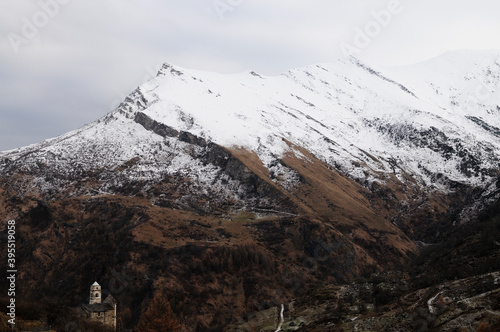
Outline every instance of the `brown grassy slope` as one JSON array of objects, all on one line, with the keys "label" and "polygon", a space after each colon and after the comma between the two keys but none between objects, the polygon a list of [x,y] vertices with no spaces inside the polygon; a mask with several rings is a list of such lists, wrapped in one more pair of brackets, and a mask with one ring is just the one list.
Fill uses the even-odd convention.
[{"label": "brown grassy slope", "polygon": [[290,197],[291,201],[297,205],[300,214],[320,221],[332,227],[358,246],[358,250],[365,253],[373,260],[382,265],[402,263],[417,253],[417,247],[403,232],[384,218],[382,213],[373,209],[371,204],[366,197],[369,194],[367,190],[357,183],[347,178],[329,167],[306,150],[288,143],[291,147],[307,158],[298,157],[292,150],[282,158],[282,162],[288,167],[298,172],[303,180],[300,185],[288,192],[278,186],[268,178],[268,174],[255,154],[247,152],[242,149],[232,150],[232,153],[245,163],[249,169],[269,183],[279,188],[280,192]]}]

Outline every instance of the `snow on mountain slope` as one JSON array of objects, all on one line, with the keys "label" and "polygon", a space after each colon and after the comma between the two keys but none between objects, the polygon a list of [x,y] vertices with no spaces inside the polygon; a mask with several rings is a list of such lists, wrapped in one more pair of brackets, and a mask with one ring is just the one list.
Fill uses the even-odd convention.
[{"label": "snow on mountain slope", "polygon": [[[203,149],[173,138],[163,137],[145,129],[139,124],[115,112],[95,122],[56,138],[23,148],[3,153],[1,171],[2,175],[24,174],[29,175],[7,185],[18,187],[20,196],[34,189],[53,195],[66,190],[69,196],[105,194],[111,194],[131,183],[139,183],[142,191],[146,191],[154,184],[170,176],[185,177],[192,178],[197,187],[189,187],[185,193],[187,197],[190,190],[196,190],[196,194],[231,199],[235,192],[230,190],[236,186],[235,182],[214,165],[205,163],[196,157]],[[95,182],[98,188],[86,185],[88,181]]]},{"label": "snow on mountain slope", "polygon": [[[500,95],[498,91],[500,83],[500,52],[496,51],[455,51],[446,53],[436,58],[410,66],[395,68],[385,68],[391,73],[391,77],[414,89],[421,91],[427,102],[448,110],[448,116],[458,121],[465,115],[475,114],[488,117],[492,111],[498,111],[497,107],[500,103]],[[500,117],[493,116],[488,118],[496,127],[500,126]]]},{"label": "snow on mountain slope", "polygon": [[[139,114],[172,131],[189,133],[201,139],[229,148],[243,148],[255,152],[267,168],[277,167],[276,161],[292,149],[289,143],[305,148],[320,159],[362,183],[382,182],[394,175],[404,184],[410,175],[421,187],[429,186],[446,192],[453,181],[474,186],[484,186],[495,182],[500,168],[500,52],[453,52],[420,64],[399,68],[373,68],[353,58],[291,70],[279,76],[268,77],[252,72],[228,75],[192,70],[165,64],[156,77],[138,88],[114,111],[99,121],[57,138],[24,148],[1,153],[0,173],[26,168],[33,169],[52,168],[51,176],[41,176],[36,179],[39,187],[53,187],[59,180],[67,183],[79,176],[97,176],[102,192],[112,191],[125,177],[140,181],[158,181],[168,174],[182,174],[205,187],[215,187],[218,192],[233,195],[226,184],[233,179],[222,177],[220,168],[200,159],[206,151],[203,144],[192,144],[178,139],[176,135],[158,135],[137,122]],[[138,159],[109,180],[109,171],[134,159]],[[293,170],[281,168],[291,182],[295,181]]]},{"label": "snow on mountain slope", "polygon": [[[454,181],[475,184],[482,183],[488,175],[488,170],[498,167],[499,136],[495,129],[499,127],[498,91],[500,67],[496,57],[492,57],[487,61],[480,57],[480,65],[458,53],[448,59],[443,59],[445,67],[437,60],[418,65],[427,69],[391,69],[381,73],[354,59],[345,60],[293,70],[278,77],[265,77],[255,73],[243,73],[235,75],[224,75],[188,70],[168,65],[163,66],[160,76],[140,87],[145,99],[151,104],[144,112],[155,120],[208,139],[225,146],[241,146],[258,152],[262,160],[267,164],[284,153],[288,148],[282,138],[306,148],[332,165],[338,165],[350,176],[375,178],[380,173],[393,172],[392,160],[396,160],[398,166],[429,185],[436,182],[432,175],[439,174]],[[459,112],[456,105],[470,97],[478,85],[468,86],[469,77],[478,77],[478,82],[488,82],[493,90],[489,105],[470,105]],[[455,94],[434,96],[433,86],[446,87]],[[369,168],[361,169],[353,166],[353,162],[367,164]],[[437,76],[436,83],[431,80]]]}]

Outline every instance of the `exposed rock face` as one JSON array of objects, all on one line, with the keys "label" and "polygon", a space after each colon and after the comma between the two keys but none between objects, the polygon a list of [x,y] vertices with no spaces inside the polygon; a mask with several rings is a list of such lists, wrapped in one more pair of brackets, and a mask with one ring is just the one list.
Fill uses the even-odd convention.
[{"label": "exposed rock face", "polygon": [[[137,112],[134,121],[140,124],[147,130],[153,131],[155,133],[163,137],[175,137],[179,138],[179,131],[176,130],[162,123],[153,120],[142,112]],[[183,140],[184,142],[187,140]],[[199,145],[201,144],[196,144]]]}]

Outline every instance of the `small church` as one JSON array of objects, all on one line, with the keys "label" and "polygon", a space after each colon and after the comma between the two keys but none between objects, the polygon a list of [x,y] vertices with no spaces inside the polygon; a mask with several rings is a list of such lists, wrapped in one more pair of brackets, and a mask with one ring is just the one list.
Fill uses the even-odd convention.
[{"label": "small church", "polygon": [[90,286],[90,296],[88,304],[82,304],[80,307],[81,314],[85,317],[90,320],[101,322],[102,324],[107,325],[111,327],[116,331],[117,309],[117,302],[110,293],[103,302],[102,299],[102,295],[101,286],[96,282]]}]

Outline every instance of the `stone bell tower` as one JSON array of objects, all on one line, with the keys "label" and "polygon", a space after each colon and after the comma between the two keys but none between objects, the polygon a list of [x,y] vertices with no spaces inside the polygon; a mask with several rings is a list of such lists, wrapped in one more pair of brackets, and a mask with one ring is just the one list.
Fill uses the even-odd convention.
[{"label": "stone bell tower", "polygon": [[101,286],[96,282],[95,282],[91,285],[90,289],[90,293],[89,304],[101,304]]}]

